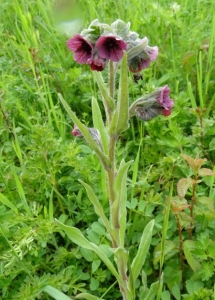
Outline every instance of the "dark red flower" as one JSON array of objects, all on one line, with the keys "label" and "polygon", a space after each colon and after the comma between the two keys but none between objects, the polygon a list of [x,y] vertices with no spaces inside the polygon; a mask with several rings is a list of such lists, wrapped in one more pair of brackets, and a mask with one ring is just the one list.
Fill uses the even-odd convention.
[{"label": "dark red flower", "polygon": [[111,61],[116,62],[118,61],[122,58],[123,54],[123,51],[126,50],[127,44],[122,40],[113,36],[101,36],[96,43],[96,47],[98,51],[98,55],[102,58],[108,60],[113,60]]},{"label": "dark red flower", "polygon": [[106,65],[106,60],[100,57],[99,56],[97,53],[94,53],[93,58],[89,60],[88,59],[88,63],[93,71],[103,71]]},{"label": "dark red flower", "polygon": [[165,116],[169,116],[171,114],[172,108],[174,104],[173,100],[169,97],[170,90],[168,86],[168,85],[165,86],[159,89],[160,92],[156,98],[158,102],[164,109],[162,110],[162,114]]},{"label": "dark red flower", "polygon": [[93,53],[93,46],[79,34],[75,34],[74,36],[67,41],[67,45],[69,49],[73,52],[74,52],[74,60],[79,63],[82,64],[87,63],[88,60],[92,59]]}]

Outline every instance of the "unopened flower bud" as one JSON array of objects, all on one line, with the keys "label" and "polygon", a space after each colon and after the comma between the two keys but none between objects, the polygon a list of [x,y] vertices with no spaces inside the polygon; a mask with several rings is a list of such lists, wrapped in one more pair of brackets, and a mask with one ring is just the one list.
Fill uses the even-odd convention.
[{"label": "unopened flower bud", "polygon": [[[100,134],[98,130],[94,128],[87,128],[91,136],[95,142],[100,148],[103,152],[103,147],[102,147]],[[75,123],[74,128],[72,131],[72,135],[79,138],[84,138],[84,136],[79,129]]]}]

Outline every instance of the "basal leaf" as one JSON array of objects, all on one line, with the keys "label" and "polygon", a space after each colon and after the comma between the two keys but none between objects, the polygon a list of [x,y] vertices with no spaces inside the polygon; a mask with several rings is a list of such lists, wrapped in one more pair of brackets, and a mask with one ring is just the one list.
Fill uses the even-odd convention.
[{"label": "basal leaf", "polygon": [[76,228],[71,226],[67,226],[55,219],[57,224],[61,229],[65,231],[65,232],[72,241],[77,245],[84,248],[94,251],[99,257],[106,265],[118,281],[120,285],[124,286],[124,283],[120,277],[111,261],[108,258],[102,248],[93,243],[88,241],[84,236],[79,229]]}]

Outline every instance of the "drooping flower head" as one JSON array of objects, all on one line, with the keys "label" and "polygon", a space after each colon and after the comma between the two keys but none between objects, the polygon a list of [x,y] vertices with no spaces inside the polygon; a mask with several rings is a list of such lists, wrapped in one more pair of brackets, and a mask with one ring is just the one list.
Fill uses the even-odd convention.
[{"label": "drooping flower head", "polygon": [[133,103],[130,107],[129,109],[129,113],[130,117],[134,116],[135,115],[141,120],[148,121],[157,116],[161,114],[165,116],[169,116],[171,113],[172,108],[174,104],[173,100],[169,98],[169,94],[170,90],[168,86],[167,85],[159,88],[150,94],[140,98]]},{"label": "drooping flower head", "polygon": [[82,64],[87,63],[88,60],[92,59],[93,55],[93,46],[85,39],[80,35],[79,34],[75,34],[74,36],[67,41],[67,45],[70,51],[74,52],[74,60],[79,63]]},{"label": "drooping flower head", "polygon": [[111,61],[115,62],[119,61],[122,57],[123,55],[123,51],[126,50],[127,45],[126,44],[123,40],[120,39],[115,36],[110,36],[112,35],[108,36],[101,36],[96,43],[96,46],[99,56],[104,59],[109,60],[113,60]]}]

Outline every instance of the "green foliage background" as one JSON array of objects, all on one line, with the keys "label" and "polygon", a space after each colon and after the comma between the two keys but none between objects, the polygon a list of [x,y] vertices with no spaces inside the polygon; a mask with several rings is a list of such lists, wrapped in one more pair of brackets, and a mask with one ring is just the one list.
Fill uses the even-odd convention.
[{"label": "green foliage background", "polygon": [[[45,285],[50,285],[73,297],[80,291],[90,291],[99,296],[103,295],[107,299],[121,299],[116,283],[99,259],[91,252],[75,246],[53,223],[54,216],[65,224],[76,226],[85,233],[89,240],[102,245],[108,254],[108,237],[101,223],[97,218],[86,194],[78,179],[92,185],[108,214],[108,204],[105,194],[104,175],[94,154],[84,142],[75,139],[70,135],[73,125],[59,102],[58,93],[62,94],[81,120],[88,126],[92,126],[90,102],[92,96],[99,98],[98,90],[88,66],[76,64],[66,46],[68,36],[59,29],[57,22],[70,21],[69,28],[74,31],[75,21],[80,18],[84,28],[96,17],[102,22],[110,23],[118,18],[131,23],[131,29],[138,32],[141,37],[148,36],[151,45],[159,46],[159,56],[156,62],[143,73],[144,78],[136,83],[129,75],[130,102],[160,86],[168,84],[175,103],[172,115],[167,118],[161,116],[147,123],[131,120],[130,129],[121,136],[117,151],[118,157],[136,160],[129,174],[128,228],[127,243],[130,253],[134,253],[144,228],[151,219],[155,218],[155,229],[151,248],[144,271],[150,284],[159,277],[159,259],[156,255],[163,233],[163,224],[165,217],[166,198],[173,186],[173,196],[177,196],[177,183],[182,178],[194,175],[180,154],[184,153],[194,158],[198,156],[207,158],[206,167],[214,170],[215,150],[214,102],[215,88],[214,50],[215,30],[214,1],[186,0],[171,3],[165,0],[155,1],[106,1],[80,0],[77,6],[70,0],[71,9],[67,12],[62,1],[40,0],[1,0],[0,6],[0,193],[0,299],[52,299],[41,290]],[[200,198],[195,214],[195,227],[192,246],[187,247],[183,270],[180,264],[178,243],[179,237],[175,215],[171,211],[168,221],[164,267],[164,285],[163,300],[180,299],[181,295],[190,293],[185,282],[191,278],[195,282],[203,282],[204,287],[211,290],[215,279],[215,261],[214,176],[206,176],[197,184],[196,197]],[[144,275],[136,281],[139,299]],[[183,219],[183,240],[188,239],[187,224]],[[193,195],[190,188],[186,196],[188,202]],[[203,196],[208,198],[202,201]]]}]

